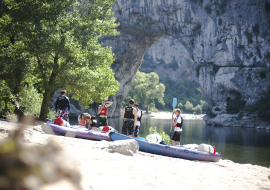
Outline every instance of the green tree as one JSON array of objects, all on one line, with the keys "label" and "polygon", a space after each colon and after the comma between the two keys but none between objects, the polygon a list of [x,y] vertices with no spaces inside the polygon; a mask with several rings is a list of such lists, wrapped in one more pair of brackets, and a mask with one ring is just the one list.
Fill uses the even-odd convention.
[{"label": "green tree", "polygon": [[132,88],[124,101],[124,103],[128,102],[128,98],[133,98],[137,104],[138,102],[142,108],[146,109],[147,114],[150,111],[156,110],[155,105],[155,100],[157,100],[160,104],[164,104],[163,98],[164,96],[165,86],[161,83],[159,83],[159,78],[157,74],[153,72],[149,73],[149,74],[138,71],[136,74],[133,84]]},{"label": "green tree", "polygon": [[193,108],[193,104],[188,101],[187,101],[185,105],[185,109],[189,112],[190,112],[194,111],[192,110]]},{"label": "green tree", "polygon": [[14,105],[12,103],[12,99],[14,99],[15,98],[11,91],[10,92],[10,88],[6,85],[5,81],[0,81],[0,117],[2,118],[6,118],[8,117],[10,113],[14,111]]},{"label": "green tree", "polygon": [[192,110],[193,110],[195,114],[201,114],[202,112],[202,106],[198,104],[196,107],[192,108]]},{"label": "green tree", "polygon": [[32,85],[27,86],[26,84],[22,90],[19,95],[20,99],[19,102],[21,107],[23,107],[25,112],[30,115],[35,114],[38,116],[40,115],[41,105],[43,97],[44,96],[40,93],[38,93],[37,89]]},{"label": "green tree", "polygon": [[[102,35],[113,34],[117,34],[115,20],[111,8],[113,4],[114,0],[94,0],[90,2],[85,0],[78,2],[74,0],[68,0],[58,1],[54,0],[48,1],[43,0],[39,1],[26,1],[22,2],[8,1],[0,2],[3,4],[2,8],[0,24],[1,24],[1,56],[4,60],[0,63],[4,63],[5,71],[8,71],[9,67],[6,60],[11,60],[16,67],[20,67],[19,62],[23,62],[24,69],[19,73],[22,78],[21,82],[36,83],[43,94],[43,98],[40,115],[40,119],[44,120],[49,112],[49,104],[56,90],[60,88],[69,90],[69,95],[76,100],[80,100],[80,104],[85,106],[91,103],[95,100],[98,101],[113,94],[118,90],[119,84],[115,79],[112,70],[110,66],[113,61],[113,55],[110,47],[103,47],[98,41]],[[15,86],[21,87],[23,83],[15,82]],[[10,78],[4,77],[0,79],[7,81]]]}]

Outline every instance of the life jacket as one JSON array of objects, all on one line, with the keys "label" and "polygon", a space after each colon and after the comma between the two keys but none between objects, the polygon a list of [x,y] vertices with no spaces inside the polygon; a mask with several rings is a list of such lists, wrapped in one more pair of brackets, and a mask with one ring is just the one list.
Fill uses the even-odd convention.
[{"label": "life jacket", "polygon": [[104,106],[101,111],[100,114],[100,116],[107,116],[108,111],[106,106]]},{"label": "life jacket", "polygon": [[58,97],[58,105],[57,105],[60,110],[65,110],[65,108],[69,106],[69,101],[67,97],[63,95],[62,95]]},{"label": "life jacket", "polygon": [[142,115],[142,111],[140,109],[141,113],[141,116],[139,117],[137,117],[137,121],[141,121]]},{"label": "life jacket", "polygon": [[181,120],[181,123],[177,123],[175,126],[175,127],[179,127],[182,128],[183,120],[183,119],[180,115],[178,116],[174,119],[174,122],[177,122],[177,120],[180,116]]},{"label": "life jacket", "polygon": [[124,118],[129,119],[134,119],[133,109],[134,108],[130,106],[126,106],[125,109],[125,111]]}]

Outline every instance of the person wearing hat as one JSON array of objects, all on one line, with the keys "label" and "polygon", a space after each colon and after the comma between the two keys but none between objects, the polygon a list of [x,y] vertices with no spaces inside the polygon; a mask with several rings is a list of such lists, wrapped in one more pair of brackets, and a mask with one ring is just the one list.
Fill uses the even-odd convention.
[{"label": "person wearing hat", "polygon": [[140,124],[142,116],[142,113],[140,109],[139,108],[139,104],[134,104],[134,107],[137,111],[137,117],[136,126],[134,132],[134,138],[137,138],[138,136]]}]

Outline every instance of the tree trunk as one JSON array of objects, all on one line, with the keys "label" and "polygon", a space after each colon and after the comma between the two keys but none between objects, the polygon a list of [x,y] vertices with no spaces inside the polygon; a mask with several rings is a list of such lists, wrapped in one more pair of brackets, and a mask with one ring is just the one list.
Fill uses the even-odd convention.
[{"label": "tree trunk", "polygon": [[[56,91],[54,85],[55,87],[55,83],[57,75],[58,65],[57,66],[58,59],[58,55],[56,54],[54,58],[54,65],[53,70],[50,77],[48,84],[47,85],[45,77],[43,77],[43,82],[45,90],[44,94],[43,95],[43,99],[40,114],[39,119],[43,121],[45,121],[50,110],[49,111],[49,106],[51,99],[52,101],[53,96]],[[43,67],[41,63],[39,59],[39,65],[42,71]],[[43,75],[45,75],[44,73]]]},{"label": "tree trunk", "polygon": [[146,113],[149,113],[149,106],[146,106]]},{"label": "tree trunk", "polygon": [[48,89],[45,89],[45,92],[44,92],[42,104],[39,118],[40,120],[45,121],[50,110],[49,107],[49,105],[52,99],[55,92],[56,91],[52,91]]}]

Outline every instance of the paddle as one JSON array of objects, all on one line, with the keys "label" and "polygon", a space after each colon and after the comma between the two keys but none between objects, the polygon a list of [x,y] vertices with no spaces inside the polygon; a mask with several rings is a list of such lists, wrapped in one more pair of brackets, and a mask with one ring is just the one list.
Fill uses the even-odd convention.
[{"label": "paddle", "polygon": [[[175,108],[177,103],[177,99],[175,98],[173,98],[173,104],[172,102],[173,111],[174,111]],[[171,140],[171,135],[172,127],[172,123],[171,123],[170,136],[170,142]],[[172,113],[172,118],[173,116],[173,112]]]}]

